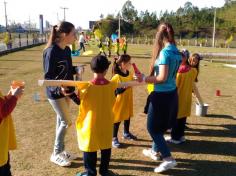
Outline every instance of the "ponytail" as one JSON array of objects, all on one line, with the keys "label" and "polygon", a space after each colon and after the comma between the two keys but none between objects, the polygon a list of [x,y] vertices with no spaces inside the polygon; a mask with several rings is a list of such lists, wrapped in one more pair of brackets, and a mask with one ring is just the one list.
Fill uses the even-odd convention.
[{"label": "ponytail", "polygon": [[152,54],[151,62],[150,66],[149,75],[152,76],[154,75],[154,65],[157,58],[158,58],[161,51],[164,47],[164,41],[166,41],[172,44],[176,45],[176,43],[174,37],[174,31],[172,25],[168,23],[163,23],[158,26],[156,35],[155,40],[153,47]]},{"label": "ponytail", "polygon": [[60,41],[61,34],[63,33],[68,34],[74,29],[74,25],[72,23],[64,21],[63,21],[58,25],[54,25],[52,29],[51,28],[51,33],[49,37],[48,41],[45,48],[46,49],[51,46],[51,45]]}]

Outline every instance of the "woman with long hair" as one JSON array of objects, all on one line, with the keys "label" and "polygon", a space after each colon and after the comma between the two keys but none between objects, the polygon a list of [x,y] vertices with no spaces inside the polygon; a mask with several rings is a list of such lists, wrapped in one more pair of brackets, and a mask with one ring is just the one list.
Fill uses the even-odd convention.
[{"label": "woman with long hair", "polygon": [[[154,43],[149,76],[143,78],[144,81],[148,83],[154,83],[154,91],[150,95],[150,102],[148,110],[147,127],[149,133],[155,143],[156,151],[161,154],[163,161],[159,166],[154,169],[154,171],[159,173],[175,167],[177,164],[175,160],[172,156],[165,140],[164,134],[175,122],[178,110],[178,98],[176,86],[176,74],[178,70],[179,66],[181,62],[181,56],[176,46],[176,43],[174,39],[174,31],[170,23],[163,23],[158,26],[156,36],[155,43]],[[146,153],[143,150],[143,152],[147,156],[151,156]]]},{"label": "woman with long hair", "polygon": [[[76,39],[76,33],[75,28],[73,24],[69,22],[64,21],[57,25],[53,26],[48,42],[44,50],[43,55],[44,78],[48,80],[73,80],[73,74],[76,74],[75,67],[72,66],[71,51],[68,45],[73,44]],[[74,92],[75,88],[73,87],[46,87],[46,92],[49,102],[53,108],[56,114],[56,133],[54,145],[54,150],[51,156],[50,160],[54,163],[60,166],[68,166],[71,164],[71,160],[77,158],[64,150],[64,140],[66,129],[71,125],[71,121],[69,115],[69,97],[77,104],[81,102]]]}]

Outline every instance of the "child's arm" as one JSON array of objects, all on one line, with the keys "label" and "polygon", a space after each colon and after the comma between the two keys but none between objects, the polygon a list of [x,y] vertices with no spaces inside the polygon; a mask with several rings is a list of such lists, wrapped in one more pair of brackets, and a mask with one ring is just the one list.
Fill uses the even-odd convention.
[{"label": "child's arm", "polygon": [[77,103],[75,104],[80,105],[80,100],[79,95],[78,97],[74,91],[70,96],[69,94],[70,99],[72,99],[74,103]]},{"label": "child's arm", "polygon": [[8,116],[14,109],[16,105],[17,101],[17,97],[15,96],[10,96],[8,97],[0,98],[0,124],[3,119],[4,118]]},{"label": "child's arm", "polygon": [[11,88],[8,95],[2,98],[0,98],[0,124],[2,120],[2,119],[8,116],[14,109],[16,105],[17,101],[17,99],[23,94],[24,88],[22,87],[21,89],[20,87],[14,88],[11,87]]},{"label": "child's arm", "polygon": [[203,105],[204,103],[201,97],[197,87],[194,81],[193,86],[193,93],[194,93],[197,100],[198,104]]}]

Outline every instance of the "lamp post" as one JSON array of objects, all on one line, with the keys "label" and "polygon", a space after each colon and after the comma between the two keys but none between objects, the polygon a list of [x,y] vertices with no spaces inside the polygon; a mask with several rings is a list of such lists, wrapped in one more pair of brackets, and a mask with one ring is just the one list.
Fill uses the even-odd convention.
[{"label": "lamp post", "polygon": [[118,36],[120,40],[121,31],[120,33],[120,10],[119,13],[119,17],[118,30]]},{"label": "lamp post", "polygon": [[62,7],[60,8],[64,10],[64,20],[65,22],[66,18],[65,10],[69,10],[68,9],[67,7]]},{"label": "lamp post", "polygon": [[215,7],[214,15],[214,19],[213,32],[212,46],[213,47],[215,47],[215,35],[216,21],[216,9]]},{"label": "lamp post", "polygon": [[6,31],[8,29],[8,25],[7,14],[6,6],[7,2],[5,1],[4,0],[4,4],[5,14],[5,19],[6,27]]}]

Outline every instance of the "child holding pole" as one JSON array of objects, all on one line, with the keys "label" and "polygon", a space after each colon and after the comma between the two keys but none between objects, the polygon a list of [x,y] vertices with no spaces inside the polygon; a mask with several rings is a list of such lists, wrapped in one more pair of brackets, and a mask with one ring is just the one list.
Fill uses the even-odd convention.
[{"label": "child holding pole", "polygon": [[[132,87],[127,87],[125,88],[117,88],[115,92],[116,97],[116,101],[114,105],[113,110],[115,113],[114,123],[113,136],[112,146],[118,149],[121,145],[118,139],[118,133],[119,127],[121,122],[124,121],[124,129],[123,138],[126,139],[131,140],[135,140],[138,138],[132,134],[129,130],[130,124],[130,119],[133,115],[133,92]],[[112,77],[112,81],[114,81],[118,83],[123,82],[125,82],[133,80],[133,74],[130,70],[131,66],[131,58],[128,54],[123,54],[117,59],[115,59],[113,66],[113,74],[116,74]]]}]

